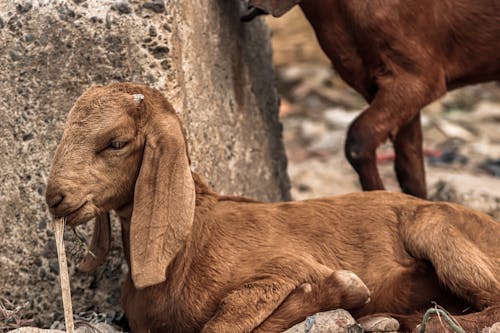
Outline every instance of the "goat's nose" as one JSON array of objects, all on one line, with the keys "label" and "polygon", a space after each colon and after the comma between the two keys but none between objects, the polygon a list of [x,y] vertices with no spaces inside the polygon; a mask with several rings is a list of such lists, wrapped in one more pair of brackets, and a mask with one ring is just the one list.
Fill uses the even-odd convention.
[{"label": "goat's nose", "polygon": [[61,193],[50,193],[52,194],[47,194],[46,201],[49,207],[49,208],[54,209],[58,207],[64,200],[64,195]]}]

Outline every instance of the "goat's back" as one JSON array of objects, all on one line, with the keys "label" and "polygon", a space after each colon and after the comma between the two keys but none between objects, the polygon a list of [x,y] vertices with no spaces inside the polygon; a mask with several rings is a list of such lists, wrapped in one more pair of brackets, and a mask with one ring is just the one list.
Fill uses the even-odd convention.
[{"label": "goat's back", "polygon": [[442,71],[449,89],[472,83],[500,79],[500,55],[498,51],[500,44],[500,2],[487,0],[468,1],[464,0],[415,0],[390,2],[358,0],[305,0],[300,5],[316,32],[319,42],[341,76],[364,96],[376,78],[386,72],[401,73],[405,72],[420,76],[432,76],[437,71]]},{"label": "goat's back", "polygon": [[227,246],[238,248],[241,254],[247,252],[253,255],[262,248],[265,253],[271,248],[288,253],[309,255],[329,266],[352,270],[358,273],[376,271],[387,262],[396,262],[410,266],[415,264],[415,258],[408,250],[407,245],[412,234],[424,234],[428,216],[438,218],[444,229],[451,228],[473,242],[486,254],[500,263],[500,256],[498,244],[500,237],[500,225],[490,217],[455,204],[445,203],[435,203],[415,198],[404,194],[381,191],[371,191],[326,198],[294,202],[272,203],[221,201],[216,205],[215,218],[219,234],[223,235],[217,244],[228,242]]}]

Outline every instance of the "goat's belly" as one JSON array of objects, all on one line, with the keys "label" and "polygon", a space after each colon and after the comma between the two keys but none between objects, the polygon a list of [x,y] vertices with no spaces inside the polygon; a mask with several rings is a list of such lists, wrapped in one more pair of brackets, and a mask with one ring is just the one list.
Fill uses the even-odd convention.
[{"label": "goat's belly", "polygon": [[407,314],[426,309],[432,306],[433,301],[437,302],[441,305],[459,305],[463,304],[444,286],[439,281],[432,266],[422,263],[417,265],[408,267],[394,265],[394,267],[387,269],[382,269],[377,272],[373,272],[367,276],[360,276],[362,280],[366,283],[371,293],[371,301],[365,307],[355,314],[356,317],[377,313],[385,312],[403,314]]}]

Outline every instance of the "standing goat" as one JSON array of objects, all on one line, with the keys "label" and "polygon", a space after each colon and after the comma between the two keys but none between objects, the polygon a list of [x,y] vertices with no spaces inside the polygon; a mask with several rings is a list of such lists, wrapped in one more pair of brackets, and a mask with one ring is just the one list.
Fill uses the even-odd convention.
[{"label": "standing goat", "polygon": [[425,199],[426,190],[420,118],[420,109],[445,94],[447,90],[470,84],[500,79],[500,0],[281,0],[250,0],[249,5],[254,8],[243,20],[248,20],[261,13],[269,12],[278,17],[298,3],[315,31],[320,45],[343,80],[363,96],[370,105],[350,126],[345,145],[346,157],[358,174],[363,190],[379,190],[384,188],[376,166],[376,148],[388,138],[393,141],[395,152],[395,170],[402,191]]},{"label": "standing goat", "polygon": [[[457,317],[467,330],[478,329],[500,320],[500,225],[489,217],[454,204],[429,202],[402,194],[383,192],[366,192],[299,202],[263,203],[244,198],[216,195],[190,168],[187,148],[180,121],[166,99],[156,90],[134,84],[116,83],[108,86],[91,88],[80,97],[69,114],[63,136],[55,155],[46,192],[46,200],[54,217],[66,217],[68,225],[77,226],[114,209],[120,218],[125,255],[130,271],[123,287],[121,301],[133,332],[235,332],[279,332],[317,312],[341,307],[351,310],[356,318],[378,313],[393,313],[404,329],[414,329],[419,317],[415,312],[423,310],[435,301],[455,312],[467,309],[480,312]],[[99,225],[94,242],[109,242],[109,228]],[[83,266],[90,271],[105,260],[98,258]],[[105,258],[109,246],[93,244]],[[105,218],[99,223],[110,223]]]}]

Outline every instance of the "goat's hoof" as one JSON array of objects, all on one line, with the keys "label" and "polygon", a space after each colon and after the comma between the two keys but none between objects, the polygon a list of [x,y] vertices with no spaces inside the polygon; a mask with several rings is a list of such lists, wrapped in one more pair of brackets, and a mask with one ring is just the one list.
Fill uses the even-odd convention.
[{"label": "goat's hoof", "polygon": [[363,328],[365,332],[394,332],[398,331],[400,326],[398,321],[396,319],[389,317],[376,316],[376,317],[363,318],[358,321]]},{"label": "goat's hoof", "polygon": [[364,291],[367,295],[368,297],[370,294],[368,287],[365,284],[354,272],[346,270],[340,270],[333,273],[336,277],[347,289],[352,290]]},{"label": "goat's hoof", "polygon": [[366,304],[370,301],[370,292],[368,288],[360,278],[354,273],[350,271],[344,270],[340,270],[333,273],[338,282],[341,283],[344,288],[345,299],[342,301],[346,303],[341,305],[347,309],[360,307]]}]

